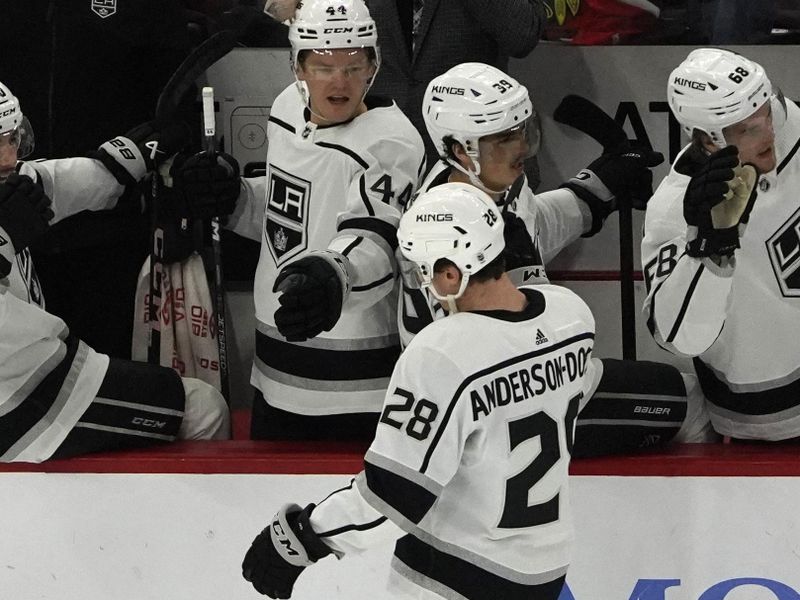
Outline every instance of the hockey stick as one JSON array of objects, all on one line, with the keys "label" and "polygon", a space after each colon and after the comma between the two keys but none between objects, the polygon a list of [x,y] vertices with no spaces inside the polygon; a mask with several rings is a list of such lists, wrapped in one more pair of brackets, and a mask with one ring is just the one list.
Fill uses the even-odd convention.
[{"label": "hockey stick", "polygon": [[164,266],[164,231],[159,222],[159,201],[160,175],[156,168],[151,174],[152,179],[151,232],[149,283],[149,296],[146,304],[148,308],[149,333],[147,355],[147,362],[154,365],[161,365],[160,341],[161,339],[160,320],[162,279]]},{"label": "hockey stick", "polygon": [[179,66],[170,78],[160,94],[157,103],[155,115],[157,119],[169,118],[176,112],[181,101],[197,79],[211,66],[236,46],[237,41],[236,34],[229,30],[222,30],[210,37],[188,55]]},{"label": "hockey stick", "polygon": [[[587,99],[576,95],[568,95],[563,99],[554,112],[555,121],[572,127],[584,133],[602,145],[604,153],[616,153],[629,144],[629,140],[621,125],[599,107]],[[636,360],[636,328],[634,282],[632,208],[630,198],[618,198],[619,223],[620,287],[622,342],[622,355],[624,359]]]},{"label": "hockey stick", "polygon": [[[162,90],[156,104],[155,115],[157,120],[171,118],[177,111],[179,105],[196,80],[211,66],[235,47],[237,39],[233,31],[223,30],[210,37],[188,55],[177,68]],[[151,238],[150,261],[148,318],[149,322],[149,333],[147,357],[150,364],[160,364],[160,334],[159,313],[161,306],[161,280],[163,275],[164,239],[164,232],[160,225],[159,195],[160,177],[157,169],[152,174]],[[155,157],[156,148],[152,149]]]},{"label": "hockey stick", "polygon": [[[211,222],[211,232],[215,295],[214,296],[214,309],[216,317],[220,378],[220,390],[224,398],[229,402],[229,376],[227,358],[226,319],[226,310],[223,283],[223,273],[219,217],[212,217]],[[205,150],[212,158],[215,154],[215,126],[214,91],[212,87],[204,87],[202,91]]]}]

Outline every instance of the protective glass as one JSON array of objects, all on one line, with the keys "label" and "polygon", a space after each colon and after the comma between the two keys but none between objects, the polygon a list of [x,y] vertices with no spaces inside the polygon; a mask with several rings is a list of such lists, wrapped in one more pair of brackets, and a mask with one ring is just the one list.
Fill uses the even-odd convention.
[{"label": "protective glass", "polygon": [[540,148],[542,135],[541,126],[538,116],[535,112],[521,124],[501,132],[481,137],[479,141],[480,157],[491,162],[526,159],[535,155]]},{"label": "protective glass", "polygon": [[725,141],[729,145],[735,145],[739,147],[746,147],[758,143],[768,137],[774,136],[783,126],[786,120],[787,111],[785,99],[781,91],[777,90],[763,106],[759,108],[756,112],[739,123],[726,127],[722,131]]},{"label": "protective glass", "polygon": [[33,130],[27,117],[23,117],[21,124],[14,129],[6,133],[0,134],[0,149],[4,149],[10,147],[16,149],[18,159],[24,159],[32,153],[34,148],[34,141]]},{"label": "protective glass", "polygon": [[[367,58],[357,54],[357,49],[350,54],[354,57],[350,64],[339,66],[320,64],[309,64],[308,58],[302,65],[302,69],[306,79],[310,81],[321,82],[329,82],[334,80],[340,76],[346,79],[353,79],[366,82],[370,80],[375,73],[376,64]],[[326,52],[313,51],[314,54],[322,57],[326,56]]]}]

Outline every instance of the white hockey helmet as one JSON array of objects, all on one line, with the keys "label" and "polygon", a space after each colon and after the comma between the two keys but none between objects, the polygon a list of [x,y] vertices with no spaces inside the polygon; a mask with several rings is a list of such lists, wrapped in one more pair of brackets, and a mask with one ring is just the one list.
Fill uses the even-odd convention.
[{"label": "white hockey helmet", "polygon": [[[397,235],[401,253],[411,264],[404,264],[403,269],[406,282],[415,277],[418,287],[427,287],[437,299],[448,302],[452,313],[455,309],[454,301],[462,295],[472,274],[476,273],[497,257],[505,248],[503,219],[497,206],[489,195],[470,184],[455,182],[436,186],[419,195],[401,219]],[[453,262],[462,273],[460,288],[455,295],[441,296],[432,285],[435,263],[442,258]]]},{"label": "white hockey helmet", "polygon": [[772,102],[773,129],[777,130],[785,120],[786,114],[785,102],[779,91],[775,90],[761,65],[731,51],[715,48],[694,49],[681,64],[670,73],[667,91],[669,105],[676,119],[690,137],[694,129],[705,132],[719,148],[728,145],[723,132],[725,128],[740,122],[752,115],[767,102]]},{"label": "white hockey helmet", "polygon": [[23,115],[19,101],[7,86],[0,82],[0,136],[9,136],[11,143],[17,147],[17,155],[21,160],[32,153],[34,145],[33,131],[27,118]]},{"label": "white hockey helmet", "polygon": [[291,44],[291,59],[293,65],[297,65],[299,54],[305,50],[348,49],[373,48],[377,66],[380,62],[377,33],[377,27],[366,6],[362,0],[303,0],[296,12],[294,20],[290,24],[288,37]]},{"label": "white hockey helmet", "polygon": [[479,156],[479,139],[485,136],[500,133],[519,126],[526,125],[531,156],[538,150],[541,138],[538,120],[527,89],[517,81],[499,69],[483,63],[462,63],[433,79],[428,85],[423,100],[423,117],[429,135],[443,159],[448,157],[448,150],[443,138],[450,136],[461,144],[469,156],[477,163]]}]

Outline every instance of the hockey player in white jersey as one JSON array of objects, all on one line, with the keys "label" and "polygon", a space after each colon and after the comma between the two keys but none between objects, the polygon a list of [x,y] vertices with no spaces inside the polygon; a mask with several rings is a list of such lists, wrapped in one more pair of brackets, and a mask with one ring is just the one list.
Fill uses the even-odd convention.
[{"label": "hockey player in white jersey", "polygon": [[800,437],[800,355],[797,351],[800,335],[799,230],[800,200],[796,194],[800,179],[800,111],[794,103],[785,102],[761,65],[728,50],[704,48],[695,50],[670,74],[667,90],[671,111],[693,141],[683,149],[648,205],[641,253],[648,294],[645,305],[650,330],[659,345],[677,354],[692,357],[701,384],[707,398],[713,426],[721,434],[742,439],[777,440]]},{"label": "hockey player in white jersey", "polygon": [[[539,142],[535,111],[526,88],[497,68],[477,63],[464,63],[430,81],[422,107],[429,134],[439,148],[442,158],[420,187],[427,190],[447,181],[467,182],[490,194],[497,202],[505,223],[506,262],[512,280],[519,284],[548,282],[544,265],[564,247],[581,236],[591,236],[600,229],[622,195],[643,206],[652,192],[652,167],[663,159],[660,154],[634,148],[621,154],[603,155],[558,189],[534,195],[526,183],[522,168],[523,159],[537,151]],[[596,358],[596,390],[579,417],[576,456],[602,455],[658,445],[671,441],[708,441],[710,436],[703,398],[695,377],[663,363]],[[399,311],[399,327],[405,344],[423,327],[444,315],[446,308],[431,294],[404,284]],[[467,89],[477,92],[464,94]]]},{"label": "hockey player in white jersey", "polygon": [[329,553],[340,557],[358,553],[381,539],[396,539],[390,588],[400,598],[481,599],[486,598],[556,600],[563,588],[573,538],[568,485],[568,472],[576,416],[591,383],[594,320],[587,305],[570,290],[547,284],[517,287],[505,272],[503,226],[500,210],[488,195],[468,183],[446,183],[420,195],[399,225],[399,245],[418,281],[450,307],[450,315],[426,327],[405,350],[394,369],[374,441],[365,456],[365,467],[350,487],[334,492],[316,506],[285,505],[254,541],[243,562],[243,575],[258,591],[273,598],[289,598],[301,570]]},{"label": "hockey player in white jersey", "polygon": [[178,438],[216,438],[228,436],[228,409],[221,395],[214,388],[194,379],[182,379],[170,369],[110,358],[70,335],[64,322],[40,308],[43,301],[38,289],[27,248],[34,239],[44,233],[52,220],[81,209],[113,205],[124,192],[124,184],[103,165],[106,161],[122,180],[133,182],[135,176],[124,165],[140,165],[144,176],[144,157],[129,138],[115,138],[101,149],[102,160],[83,158],[21,163],[17,160],[28,154],[32,146],[32,131],[15,97],[0,83],[0,272],[0,457],[1,462],[21,461],[32,462],[96,451],[135,447]]},{"label": "hockey player in white jersey", "polygon": [[[548,282],[544,265],[566,246],[580,237],[589,237],[600,231],[606,218],[617,208],[618,197],[624,195],[643,205],[652,193],[652,168],[664,159],[659,153],[630,148],[630,152],[603,155],[559,188],[534,195],[523,171],[523,161],[538,151],[540,140],[539,121],[527,89],[509,75],[492,66],[480,63],[462,63],[429,82],[423,102],[423,115],[429,135],[438,149],[442,159],[431,169],[419,189],[423,191],[447,181],[468,182],[494,197],[504,215],[508,267],[511,278],[519,284]],[[406,343],[441,310],[441,305],[434,300],[427,310],[420,295],[406,293],[400,318],[401,339]]]},{"label": "hockey player in white jersey", "polygon": [[[391,370],[400,352],[395,316],[397,263],[394,255],[399,208],[414,193],[424,158],[423,140],[392,100],[366,96],[380,63],[376,26],[362,0],[308,0],[299,7],[289,30],[292,66],[297,81],[275,98],[268,121],[267,177],[235,179],[237,203],[229,225],[235,232],[261,241],[261,253],[255,278],[256,354],[250,382],[255,386],[251,433],[253,438],[356,438],[371,439]],[[203,184],[221,189],[231,179],[218,170],[209,174],[200,158],[184,166],[180,178],[194,183],[201,194]]]},{"label": "hockey player in white jersey", "polygon": [[[80,157],[48,160],[24,161],[34,150],[34,133],[30,122],[24,115],[20,101],[7,86],[0,82],[0,183],[6,182],[33,181],[52,201],[52,215],[48,221],[51,225],[69,216],[85,210],[105,210],[114,208],[119,202],[132,201],[139,203],[140,192],[135,186],[156,163],[178,152],[188,141],[189,134],[184,124],[170,123],[160,130],[151,123],[145,123],[133,129],[124,136],[118,136],[103,144],[92,158]],[[18,248],[13,268],[9,275],[10,291],[18,297],[44,308],[45,300],[28,247]]]}]

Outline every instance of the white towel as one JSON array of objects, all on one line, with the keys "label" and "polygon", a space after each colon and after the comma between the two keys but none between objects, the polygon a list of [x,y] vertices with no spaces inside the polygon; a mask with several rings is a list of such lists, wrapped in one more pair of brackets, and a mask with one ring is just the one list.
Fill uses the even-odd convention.
[{"label": "white towel", "polygon": [[[161,305],[155,327],[161,332],[160,347],[160,365],[174,368],[181,376],[198,378],[220,390],[219,357],[216,322],[211,295],[201,257],[195,253],[182,262],[165,265],[161,288]],[[135,310],[132,347],[132,359],[147,362],[150,327],[149,316],[149,256],[140,271],[135,301]]]}]

